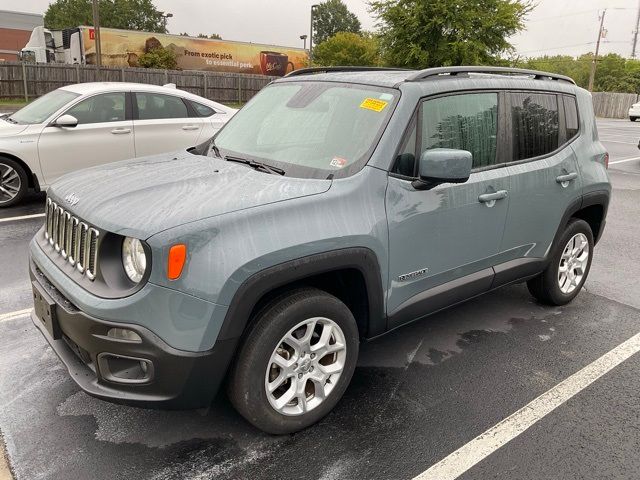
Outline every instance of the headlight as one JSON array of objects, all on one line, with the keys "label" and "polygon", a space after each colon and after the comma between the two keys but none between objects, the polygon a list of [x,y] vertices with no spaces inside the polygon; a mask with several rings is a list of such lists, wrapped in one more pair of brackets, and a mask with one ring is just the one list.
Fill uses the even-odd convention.
[{"label": "headlight", "polygon": [[146,270],[147,261],[143,246],[141,241],[135,238],[125,237],[122,248],[122,259],[124,268],[127,275],[130,280],[135,283],[139,283],[143,277]]}]

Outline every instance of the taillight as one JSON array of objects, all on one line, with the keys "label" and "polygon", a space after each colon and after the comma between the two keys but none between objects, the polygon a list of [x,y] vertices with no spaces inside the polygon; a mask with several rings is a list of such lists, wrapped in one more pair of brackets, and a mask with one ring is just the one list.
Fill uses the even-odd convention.
[{"label": "taillight", "polygon": [[603,157],[605,168],[609,169],[608,168],[609,164],[609,154],[610,153],[606,152]]}]

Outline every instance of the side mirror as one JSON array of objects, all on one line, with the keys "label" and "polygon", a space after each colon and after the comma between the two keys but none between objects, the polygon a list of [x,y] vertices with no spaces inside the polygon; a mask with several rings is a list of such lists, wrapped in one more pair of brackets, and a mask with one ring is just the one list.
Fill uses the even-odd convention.
[{"label": "side mirror", "polygon": [[76,127],[78,124],[78,119],[71,115],[66,114],[59,117],[54,121],[53,125],[58,127],[62,127],[71,128]]},{"label": "side mirror", "polygon": [[472,155],[469,151],[461,150],[439,148],[427,150],[421,155],[419,163],[419,179],[412,183],[413,187],[419,190],[424,190],[432,188],[443,183],[464,183],[469,179],[472,167]]}]

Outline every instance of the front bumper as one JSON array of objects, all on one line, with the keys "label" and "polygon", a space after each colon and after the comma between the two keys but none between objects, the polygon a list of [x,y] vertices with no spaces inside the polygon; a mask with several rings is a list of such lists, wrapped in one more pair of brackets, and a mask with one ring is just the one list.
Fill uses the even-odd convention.
[{"label": "front bumper", "polygon": [[[148,329],[139,325],[101,320],[84,313],[76,307],[52,284],[32,261],[30,273],[35,295],[43,295],[55,313],[55,328],[48,327],[34,312],[31,316],[33,323],[40,331],[69,371],[71,377],[86,393],[99,398],[115,402],[140,406],[164,408],[195,408],[209,405],[222,381],[235,345],[234,341],[217,341],[213,349],[202,352],[187,352],[173,348]],[[112,328],[123,328],[138,333],[141,342],[124,341],[109,337],[106,333]],[[146,371],[139,375],[132,374],[126,365],[140,365],[140,360],[147,364]],[[118,376],[129,371],[124,377],[114,376],[114,370]]]}]

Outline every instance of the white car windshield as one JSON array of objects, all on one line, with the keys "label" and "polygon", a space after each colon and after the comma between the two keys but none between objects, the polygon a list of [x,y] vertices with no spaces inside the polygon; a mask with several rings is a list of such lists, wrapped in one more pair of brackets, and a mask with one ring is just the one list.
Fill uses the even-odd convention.
[{"label": "white car windshield", "polygon": [[13,123],[24,124],[38,124],[43,122],[65,105],[80,95],[66,90],[58,89],[40,97],[19,110],[7,119]]},{"label": "white car windshield", "polygon": [[325,178],[329,175],[347,176],[362,168],[372,151],[393,110],[399,93],[395,90],[370,86],[329,82],[309,82],[275,84],[264,89],[233,117],[215,138],[215,146],[222,156],[237,157],[247,160],[259,161],[284,170],[286,175],[316,178]]}]

